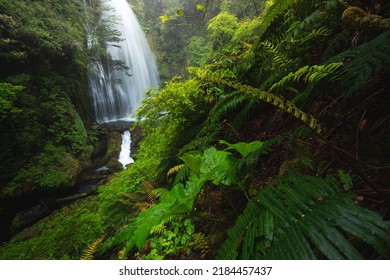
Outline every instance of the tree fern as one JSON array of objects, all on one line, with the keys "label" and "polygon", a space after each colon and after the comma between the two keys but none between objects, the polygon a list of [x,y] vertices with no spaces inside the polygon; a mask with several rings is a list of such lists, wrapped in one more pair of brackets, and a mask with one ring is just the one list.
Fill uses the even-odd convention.
[{"label": "tree fern", "polygon": [[387,232],[390,228],[390,222],[385,222],[375,213],[355,205],[350,194],[342,192],[338,182],[334,177],[320,178],[301,175],[294,173],[279,179],[276,187],[269,186],[260,191],[254,200],[250,201],[245,209],[234,225],[227,233],[227,239],[219,250],[216,257],[220,259],[314,259],[319,257],[318,252],[330,259],[363,259],[363,255],[357,251],[350,237],[352,235],[371,246],[381,255],[386,258],[390,257],[390,237]]}]

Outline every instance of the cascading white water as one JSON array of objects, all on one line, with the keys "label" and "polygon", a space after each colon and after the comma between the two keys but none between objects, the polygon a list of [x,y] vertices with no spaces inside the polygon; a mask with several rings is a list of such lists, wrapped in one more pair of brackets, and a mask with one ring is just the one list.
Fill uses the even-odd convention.
[{"label": "cascading white water", "polygon": [[[129,71],[114,69],[107,63],[103,63],[100,61],[90,61],[89,82],[90,90],[92,95],[95,118],[98,123],[105,123],[121,121],[130,121],[132,115],[138,107],[145,91],[150,88],[159,86],[159,76],[155,60],[151,51],[144,33],[139,24],[134,13],[126,0],[106,0],[105,2],[109,9],[102,14],[105,19],[116,18],[114,27],[120,34],[122,41],[118,42],[106,42],[106,49],[107,53],[113,61],[120,61]],[[119,160],[124,167],[129,163],[135,162],[130,155],[130,150],[131,136],[129,131],[125,131],[122,136],[122,145]],[[95,28],[87,24],[86,27],[88,35],[87,40],[88,47],[92,48],[98,44],[95,34]],[[84,0],[86,6],[86,0]]]},{"label": "cascading white water", "polygon": [[[114,27],[120,32],[122,41],[113,43],[107,42],[106,47],[107,52],[114,61],[121,61],[130,70],[124,71],[114,70],[98,61],[91,62],[91,70],[89,74],[89,82],[92,95],[96,121],[100,123],[114,122],[120,120],[130,120],[132,115],[138,107],[144,93],[148,88],[157,87],[159,84],[159,76],[155,60],[147,41],[145,35],[140,26],[133,11],[126,0],[107,0],[106,3],[111,9],[103,13],[104,18],[116,17],[116,23]],[[88,42],[89,47],[93,44],[90,33],[89,35]]]},{"label": "cascading white water", "polygon": [[125,168],[127,164],[135,162],[134,161],[131,157],[130,153],[131,137],[130,133],[127,129],[122,135],[122,140],[121,151],[119,157],[119,162],[121,162],[124,168]]}]

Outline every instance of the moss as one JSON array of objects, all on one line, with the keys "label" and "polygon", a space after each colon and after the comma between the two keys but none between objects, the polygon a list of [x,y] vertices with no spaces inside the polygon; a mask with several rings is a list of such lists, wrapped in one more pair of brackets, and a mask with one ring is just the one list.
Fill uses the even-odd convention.
[{"label": "moss", "polygon": [[95,240],[104,233],[105,227],[103,219],[98,210],[99,201],[97,197],[90,197],[79,201],[56,212],[16,235],[12,240],[0,247],[0,259],[79,259],[83,252],[91,242]]},{"label": "moss", "polygon": [[115,131],[108,133],[107,149],[106,153],[103,159],[103,162],[106,163],[112,159],[113,158],[117,159],[119,156],[121,148],[122,138],[121,140],[121,135],[117,132],[113,132]]},{"label": "moss", "polygon": [[123,169],[123,165],[118,161],[119,160],[115,158],[111,158],[107,163],[107,166],[111,172],[115,172],[122,171]]},{"label": "moss", "polygon": [[44,151],[36,157],[32,158],[27,166],[19,171],[13,181],[6,186],[2,192],[2,196],[8,197],[11,196],[17,196],[40,190],[56,189],[57,190],[71,187],[76,183],[76,179],[82,170],[80,162],[64,150],[66,149],[62,147],[57,147],[49,143],[45,147]]}]

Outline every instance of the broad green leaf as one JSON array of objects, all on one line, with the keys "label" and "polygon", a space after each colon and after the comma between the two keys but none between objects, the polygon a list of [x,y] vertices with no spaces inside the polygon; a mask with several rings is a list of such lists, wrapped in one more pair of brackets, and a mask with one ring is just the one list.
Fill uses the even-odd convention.
[{"label": "broad green leaf", "polygon": [[237,161],[231,156],[231,153],[224,151],[220,151],[213,147],[208,149],[204,153],[204,160],[200,170],[201,176],[207,179],[212,181],[216,185],[221,183],[225,185],[230,185],[239,183],[235,170]]},{"label": "broad green leaf", "polygon": [[199,177],[200,171],[203,161],[202,155],[194,154],[188,153],[190,154],[186,154],[179,158],[187,165],[187,167]]},{"label": "broad green leaf", "polygon": [[247,156],[251,153],[258,150],[262,147],[264,143],[259,141],[255,141],[248,143],[244,142],[240,142],[235,144],[228,143],[227,141],[221,140],[220,139],[219,143],[224,144],[228,146],[225,150],[229,150],[233,149],[240,153],[242,157],[246,157]]}]

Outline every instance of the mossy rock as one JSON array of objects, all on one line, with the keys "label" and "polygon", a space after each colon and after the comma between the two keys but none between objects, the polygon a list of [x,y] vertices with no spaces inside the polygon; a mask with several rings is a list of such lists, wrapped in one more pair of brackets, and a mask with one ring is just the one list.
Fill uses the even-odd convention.
[{"label": "mossy rock", "polygon": [[49,259],[79,259],[89,244],[104,234],[105,228],[105,224],[103,218],[99,212],[99,200],[97,196],[92,196],[80,201],[78,201],[57,211],[30,227],[25,229],[19,233],[7,243],[0,247],[0,259],[40,259],[44,260]]},{"label": "mossy rock", "polygon": [[65,151],[64,147],[57,147],[51,144],[45,146],[44,151],[37,156],[32,158],[27,166],[19,171],[16,177],[2,190],[1,195],[3,197],[16,197],[38,191],[44,191],[48,190],[55,191],[61,191],[73,187],[76,183],[76,179],[83,169],[81,163],[73,156]]},{"label": "mossy rock", "polygon": [[119,159],[113,158],[112,158],[108,161],[107,166],[111,173],[112,172],[118,172],[123,170],[123,165],[117,160]]},{"label": "mossy rock", "polygon": [[119,155],[121,150],[122,138],[120,133],[113,131],[107,135],[107,150],[105,155],[102,161],[104,165],[106,163],[111,159],[114,158],[119,158]]}]

